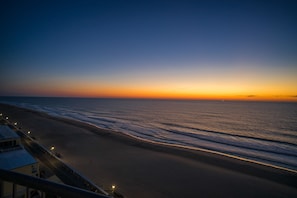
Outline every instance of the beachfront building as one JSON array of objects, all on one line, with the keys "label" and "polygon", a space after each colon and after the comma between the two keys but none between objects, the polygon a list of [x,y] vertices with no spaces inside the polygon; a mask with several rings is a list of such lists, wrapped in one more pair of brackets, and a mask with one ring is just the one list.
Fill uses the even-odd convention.
[{"label": "beachfront building", "polygon": [[[0,125],[0,169],[2,169],[17,172],[28,175],[36,177],[40,176],[39,175],[39,167],[38,163],[35,158],[24,149],[21,143],[20,137],[10,128],[6,125]],[[26,188],[22,186],[17,186],[7,182],[0,181],[0,197],[6,198],[7,197],[12,197],[13,193],[17,197],[25,197],[26,192]]]}]

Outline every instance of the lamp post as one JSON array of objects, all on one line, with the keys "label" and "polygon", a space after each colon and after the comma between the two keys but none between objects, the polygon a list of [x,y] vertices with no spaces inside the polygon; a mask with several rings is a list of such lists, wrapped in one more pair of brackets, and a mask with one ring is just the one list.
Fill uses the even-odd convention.
[{"label": "lamp post", "polygon": [[54,151],[55,147],[53,146],[51,146],[50,150],[53,151]]},{"label": "lamp post", "polygon": [[112,190],[112,194],[114,194],[116,186],[114,185],[111,186]]}]

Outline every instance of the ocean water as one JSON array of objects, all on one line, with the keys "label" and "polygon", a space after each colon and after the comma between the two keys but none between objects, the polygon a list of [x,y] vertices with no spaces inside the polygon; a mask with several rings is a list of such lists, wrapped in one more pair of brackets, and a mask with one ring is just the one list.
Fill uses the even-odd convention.
[{"label": "ocean water", "polygon": [[184,147],[191,149],[202,149],[208,151],[241,158],[297,171],[297,103],[248,102],[196,101],[166,100],[143,100],[121,99],[97,99],[75,98],[49,98],[27,97],[0,97],[0,102],[43,112],[45,112],[51,115],[73,119],[92,124],[98,127],[108,129],[147,141],[173,146]]}]

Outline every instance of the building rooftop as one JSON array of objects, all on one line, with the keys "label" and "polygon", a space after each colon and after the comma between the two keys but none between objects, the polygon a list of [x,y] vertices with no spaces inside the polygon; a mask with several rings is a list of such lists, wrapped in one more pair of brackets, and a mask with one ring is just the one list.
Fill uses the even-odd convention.
[{"label": "building rooftop", "polygon": [[18,139],[19,137],[12,129],[5,125],[0,125],[0,142],[1,140],[12,139]]},{"label": "building rooftop", "polygon": [[37,163],[37,162],[26,150],[21,148],[22,149],[12,150],[14,151],[4,152],[0,153],[0,169],[11,170],[21,167]]}]

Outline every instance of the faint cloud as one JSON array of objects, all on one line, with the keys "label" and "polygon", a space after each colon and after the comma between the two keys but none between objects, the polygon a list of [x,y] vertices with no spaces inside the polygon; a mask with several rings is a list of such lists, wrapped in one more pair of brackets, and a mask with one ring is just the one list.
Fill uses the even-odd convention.
[{"label": "faint cloud", "polygon": [[255,95],[247,95],[246,97],[250,98],[255,97],[257,96]]},{"label": "faint cloud", "polygon": [[292,95],[294,96],[290,96],[296,98],[297,98],[297,95]]}]

